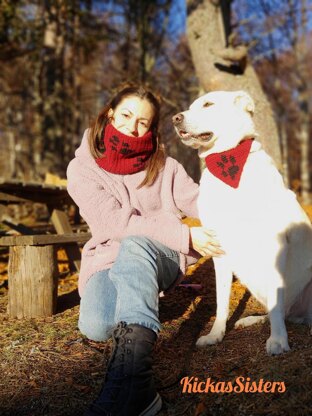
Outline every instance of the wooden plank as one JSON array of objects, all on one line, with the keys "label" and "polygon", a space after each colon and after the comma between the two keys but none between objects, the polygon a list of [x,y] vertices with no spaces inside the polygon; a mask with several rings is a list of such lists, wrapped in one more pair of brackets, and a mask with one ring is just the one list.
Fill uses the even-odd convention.
[{"label": "wooden plank", "polygon": [[[72,233],[72,228],[69,221],[67,214],[63,210],[56,207],[50,208],[52,207],[48,206],[49,211],[52,211],[51,216],[51,220],[54,226],[57,233],[61,235],[63,234]],[[77,244],[75,245],[71,245],[64,247],[70,264],[70,269],[75,268],[79,273],[81,264],[81,256],[79,248]]]},{"label": "wooden plank", "polygon": [[14,181],[2,181],[0,177],[0,201],[4,203],[18,203],[28,201],[51,204],[59,204],[64,203],[69,204],[73,204],[73,202],[67,191],[66,187],[62,186],[49,185],[41,183],[25,183]]},{"label": "wooden plank", "polygon": [[44,182],[25,182],[18,179],[9,179],[5,177],[1,176],[0,177],[0,187],[7,187],[15,188],[19,187],[19,188],[23,187],[34,188],[46,188],[54,190],[57,189],[62,190],[66,190],[66,185],[46,183]]},{"label": "wooden plank", "polygon": [[91,233],[81,233],[77,234],[71,233],[65,234],[39,235],[33,235],[9,236],[5,236],[0,238],[0,246],[24,246],[45,245],[49,245],[58,244],[58,245],[74,243],[83,243],[87,241],[91,238]]},{"label": "wooden plank", "polygon": [[18,192],[0,192],[0,202],[3,204],[18,204],[28,202],[34,202],[46,204],[73,204],[73,202],[69,196],[65,194],[59,194],[43,193],[42,190],[37,192],[30,192],[22,190]]},{"label": "wooden plank", "polygon": [[0,192],[0,200],[2,204],[10,204],[23,203],[28,202],[28,200],[24,198],[23,198],[10,194],[4,192]]},{"label": "wooden plank", "polygon": [[59,234],[63,234],[72,233],[72,229],[67,215],[63,210],[57,208],[53,208],[51,216],[51,220],[54,226],[57,233]]},{"label": "wooden plank", "polygon": [[12,229],[19,232],[20,234],[27,235],[32,235],[37,234],[33,228],[26,226],[25,225],[20,223],[16,223],[14,220],[7,216],[6,215],[4,219],[2,219],[2,223]]}]

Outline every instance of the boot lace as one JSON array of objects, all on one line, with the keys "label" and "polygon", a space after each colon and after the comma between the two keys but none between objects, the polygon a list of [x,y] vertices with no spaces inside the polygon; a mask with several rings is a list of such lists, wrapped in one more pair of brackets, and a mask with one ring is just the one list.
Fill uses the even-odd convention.
[{"label": "boot lace", "polygon": [[[107,366],[107,371],[104,384],[102,388],[98,399],[93,406],[93,410],[99,410],[103,413],[103,407],[113,408],[117,401],[119,393],[124,381],[128,376],[124,370],[125,356],[131,353],[131,349],[127,349],[126,344],[130,343],[133,341],[125,336],[132,332],[132,328],[129,328],[125,322],[120,322],[113,332],[113,351]],[[115,414],[107,411],[104,415],[112,416]]]}]

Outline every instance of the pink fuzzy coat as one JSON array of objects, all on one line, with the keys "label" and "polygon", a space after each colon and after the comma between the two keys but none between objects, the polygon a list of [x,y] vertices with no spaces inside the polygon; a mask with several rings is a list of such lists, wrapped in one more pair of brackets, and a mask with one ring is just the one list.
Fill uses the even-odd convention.
[{"label": "pink fuzzy coat", "polygon": [[187,225],[181,223],[181,211],[188,216],[194,217],[198,216],[196,201],[198,196],[198,186],[187,174],[183,167],[174,159],[167,156],[165,166],[152,186],[136,189],[145,177],[144,171],[128,175],[121,175],[109,173],[98,166],[90,152],[87,138],[88,130],[86,130],[80,146],[75,153],[75,158],[70,162],[67,170],[68,186],[68,192],[79,207],[81,215],[89,225],[92,237],[85,245],[82,252],[81,270],[79,277],[79,292],[81,296],[87,280],[95,273],[105,269],[111,268],[117,256],[121,240],[127,236],[136,235],[142,235],[158,241],[170,248],[180,252],[180,265],[181,273],[185,272],[186,265],[194,263],[200,255],[189,249],[189,229]]}]

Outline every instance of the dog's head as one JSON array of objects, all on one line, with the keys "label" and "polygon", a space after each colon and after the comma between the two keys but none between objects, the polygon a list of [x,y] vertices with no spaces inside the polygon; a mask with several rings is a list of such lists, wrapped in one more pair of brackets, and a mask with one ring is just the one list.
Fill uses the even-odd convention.
[{"label": "dog's head", "polygon": [[255,133],[254,124],[252,118],[254,110],[254,103],[251,97],[245,91],[215,91],[204,95],[194,101],[188,110],[177,114],[172,119],[173,123],[176,130],[183,143],[198,150],[200,157],[204,157],[210,153],[219,152],[233,148],[241,141],[247,137],[254,137]]}]

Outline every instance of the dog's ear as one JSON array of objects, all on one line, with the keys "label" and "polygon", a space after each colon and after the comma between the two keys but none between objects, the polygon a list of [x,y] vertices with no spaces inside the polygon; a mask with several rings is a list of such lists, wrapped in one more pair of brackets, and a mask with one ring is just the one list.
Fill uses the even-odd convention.
[{"label": "dog's ear", "polygon": [[238,91],[235,96],[234,100],[234,104],[243,110],[250,113],[252,116],[254,113],[255,109],[255,105],[253,100],[246,92],[242,91]]}]

